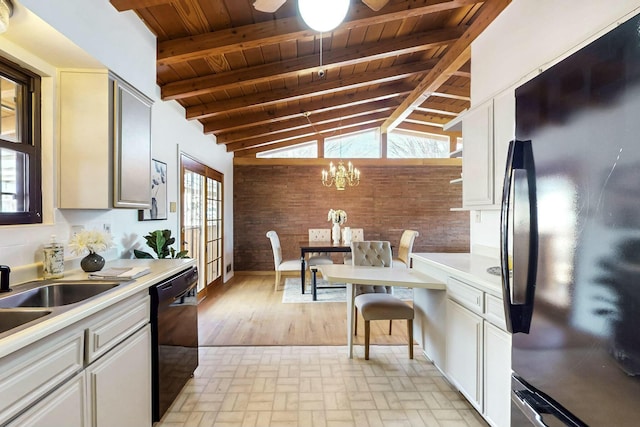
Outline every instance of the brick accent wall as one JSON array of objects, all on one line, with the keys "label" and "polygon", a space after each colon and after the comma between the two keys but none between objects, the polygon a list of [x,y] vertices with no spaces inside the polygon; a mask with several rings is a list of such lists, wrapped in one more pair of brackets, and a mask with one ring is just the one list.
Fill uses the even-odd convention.
[{"label": "brick accent wall", "polygon": [[462,185],[450,184],[450,180],[460,177],[461,166],[373,166],[359,167],[362,175],[360,186],[340,191],[322,186],[320,179],[320,168],[301,165],[234,165],[234,271],[273,271],[273,254],[266,232],[273,229],[280,236],[284,259],[299,259],[299,242],[308,239],[308,228],[331,228],[326,216],[330,208],[346,210],[348,217],[347,226],[364,229],[365,240],[389,240],[394,248],[395,255],[403,229],[414,229],[420,233],[414,244],[414,252],[469,252],[469,213],[465,211],[450,211],[451,207],[462,207]]}]

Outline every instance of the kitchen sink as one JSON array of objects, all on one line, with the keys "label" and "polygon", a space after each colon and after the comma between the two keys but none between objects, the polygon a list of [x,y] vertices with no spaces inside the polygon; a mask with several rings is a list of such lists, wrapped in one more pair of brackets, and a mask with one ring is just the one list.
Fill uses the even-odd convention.
[{"label": "kitchen sink", "polygon": [[28,309],[4,309],[0,311],[0,333],[2,333],[22,325],[50,314],[52,312],[48,310]]},{"label": "kitchen sink", "polygon": [[37,307],[55,307],[67,305],[82,301],[112,289],[121,283],[115,282],[103,282],[99,283],[85,282],[69,283],[51,283],[13,294],[0,298],[0,308]]}]

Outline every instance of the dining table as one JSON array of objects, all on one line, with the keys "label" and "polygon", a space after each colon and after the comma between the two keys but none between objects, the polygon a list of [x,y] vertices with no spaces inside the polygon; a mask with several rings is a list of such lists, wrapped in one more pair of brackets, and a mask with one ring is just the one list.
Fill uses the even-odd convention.
[{"label": "dining table", "polygon": [[[348,244],[343,243],[335,244],[330,241],[307,241],[300,241],[301,278],[301,293],[305,294],[306,262],[306,254],[309,253],[323,252],[338,253],[351,253],[351,248],[350,243]],[[314,289],[316,288],[314,282]]]},{"label": "dining table", "polygon": [[439,280],[417,271],[412,268],[400,267],[387,267],[357,266],[341,264],[334,264],[330,265],[321,265],[317,266],[325,279],[332,283],[346,283],[347,336],[348,358],[353,359],[353,342],[355,305],[355,285],[377,285],[398,287],[421,288],[446,291],[446,284]]}]

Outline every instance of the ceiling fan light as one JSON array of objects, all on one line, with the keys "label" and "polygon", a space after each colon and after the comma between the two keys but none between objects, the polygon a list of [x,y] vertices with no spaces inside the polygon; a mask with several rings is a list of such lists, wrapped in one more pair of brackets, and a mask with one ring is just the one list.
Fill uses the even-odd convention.
[{"label": "ceiling fan light", "polygon": [[10,0],[0,0],[0,33],[4,33],[8,28],[9,23],[9,19],[13,13],[13,5]]},{"label": "ceiling fan light", "polygon": [[332,30],[342,23],[348,11],[349,5],[349,0],[298,0],[298,6],[300,14],[305,23],[312,29],[321,32],[327,32]]}]

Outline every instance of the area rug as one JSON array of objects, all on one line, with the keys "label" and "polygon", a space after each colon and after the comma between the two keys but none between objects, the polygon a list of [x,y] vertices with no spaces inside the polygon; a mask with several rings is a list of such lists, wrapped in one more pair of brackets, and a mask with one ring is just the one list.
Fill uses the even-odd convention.
[{"label": "area rug", "polygon": [[[336,284],[334,288],[317,289],[317,300],[313,302],[310,287],[308,284],[305,294],[301,294],[300,279],[296,278],[286,278],[285,283],[282,300],[283,303],[304,303],[327,302],[346,302],[346,289]],[[403,300],[408,301],[413,300],[413,292],[412,288],[394,287],[394,295]],[[317,278],[317,286],[330,286],[329,282],[324,279]]]}]

